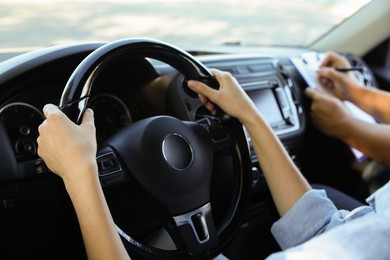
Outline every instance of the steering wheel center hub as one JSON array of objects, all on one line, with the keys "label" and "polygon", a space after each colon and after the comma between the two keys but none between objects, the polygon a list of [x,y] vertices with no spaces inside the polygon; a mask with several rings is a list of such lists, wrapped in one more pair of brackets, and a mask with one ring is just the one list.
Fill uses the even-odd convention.
[{"label": "steering wheel center hub", "polygon": [[189,142],[181,135],[176,133],[166,136],[162,144],[162,150],[163,156],[166,162],[173,168],[180,171],[183,171],[189,168],[193,162],[194,158],[193,149]]}]

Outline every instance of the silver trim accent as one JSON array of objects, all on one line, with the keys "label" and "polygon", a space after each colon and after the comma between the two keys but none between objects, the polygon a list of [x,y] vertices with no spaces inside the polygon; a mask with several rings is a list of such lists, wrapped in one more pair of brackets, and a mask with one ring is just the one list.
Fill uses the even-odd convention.
[{"label": "silver trim accent", "polygon": [[96,163],[98,163],[98,159],[107,155],[112,154],[118,161],[118,165],[119,169],[115,171],[110,172],[103,174],[101,174],[98,172],[99,177],[103,177],[111,175],[122,171],[122,168],[120,163],[117,157],[114,152],[107,152],[107,153],[100,155],[96,157]]},{"label": "silver trim accent", "polygon": [[[179,171],[184,171],[188,169],[192,164],[194,160],[194,152],[192,147],[188,140],[185,137],[178,133],[174,133],[166,136],[165,137],[162,143],[161,147],[163,156],[167,164],[171,167]],[[164,151],[164,145],[166,141],[167,138],[171,136],[178,136],[182,138],[188,145],[190,149],[191,153],[191,160],[187,167],[182,169],[180,169],[170,164]]]},{"label": "silver trim accent", "polygon": [[42,116],[43,119],[45,119],[45,117],[42,111],[39,110],[39,109],[32,105],[24,102],[13,102],[11,103],[10,103],[0,108],[0,114],[6,109],[9,107],[17,105],[24,106],[28,107],[32,109]]},{"label": "silver trim accent", "polygon": [[[205,216],[211,212],[211,207],[210,203],[208,203],[203,206],[190,212],[186,213],[185,214],[173,217],[177,226],[188,225],[190,225],[199,243],[202,244],[208,241],[209,241],[210,238],[207,225],[205,218]],[[201,221],[205,231],[206,231],[206,237],[204,240],[200,240],[197,233],[193,223],[192,218],[195,215],[199,214],[200,212],[201,214]]]}]

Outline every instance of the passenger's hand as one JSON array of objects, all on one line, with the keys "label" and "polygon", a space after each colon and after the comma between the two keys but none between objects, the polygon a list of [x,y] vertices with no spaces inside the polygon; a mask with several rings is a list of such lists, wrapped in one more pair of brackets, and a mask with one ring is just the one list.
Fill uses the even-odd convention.
[{"label": "passenger's hand", "polygon": [[349,67],[350,65],[347,59],[333,52],[329,52],[324,59],[320,67],[318,74],[318,79],[323,86],[331,93],[342,100],[350,100],[353,93],[356,88],[361,86],[355,77],[352,72],[338,72],[333,68],[340,67]]},{"label": "passenger's hand", "polygon": [[351,66],[351,65],[348,60],[344,57],[334,52],[328,52],[324,58],[320,66],[321,67],[347,67]]},{"label": "passenger's hand", "polygon": [[38,154],[45,162],[49,169],[65,180],[80,178],[82,176],[74,176],[85,170],[85,172],[92,172],[85,169],[88,167],[96,167],[96,153],[97,147],[95,133],[94,119],[92,110],[88,109],[85,113],[81,125],[75,125],[56,105],[48,104],[43,109],[46,120],[40,125],[38,130],[40,135],[37,140],[38,144]]},{"label": "passenger's hand", "polygon": [[253,114],[258,112],[254,104],[236,80],[230,73],[212,69],[211,71],[220,84],[219,90],[213,89],[198,81],[190,80],[188,83],[188,87],[195,92],[199,94],[199,98],[206,108],[210,110],[214,114],[216,114],[216,109],[214,104],[220,107],[223,111],[231,116],[236,118],[244,124]]},{"label": "passenger's hand", "polygon": [[344,134],[344,126],[351,118],[346,108],[341,100],[327,93],[317,89],[305,88],[305,94],[312,100],[311,111],[312,124],[325,134],[334,137],[342,139]]}]

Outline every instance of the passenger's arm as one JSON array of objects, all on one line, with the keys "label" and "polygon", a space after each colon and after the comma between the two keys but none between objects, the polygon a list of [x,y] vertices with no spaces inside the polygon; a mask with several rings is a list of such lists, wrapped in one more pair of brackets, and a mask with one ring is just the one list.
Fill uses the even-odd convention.
[{"label": "passenger's arm", "polygon": [[83,118],[83,122],[80,126],[76,125],[72,122],[54,105],[46,105],[43,109],[46,119],[39,128],[40,135],[38,139],[38,153],[52,171],[58,175],[63,179],[66,189],[71,199],[78,218],[87,252],[89,259],[130,259],[117,232],[98,179],[98,171],[96,161],[96,143],[94,121],[92,110],[87,110]]},{"label": "passenger's arm", "polygon": [[382,124],[376,124],[368,123],[350,116],[340,100],[327,93],[322,92],[318,90],[313,90],[307,87],[305,94],[312,99],[311,114],[312,120],[314,125],[323,132],[328,135],[337,138],[351,146],[359,150],[369,157],[379,162],[390,164],[390,155],[388,152],[390,149],[390,125]]},{"label": "passenger's arm", "polygon": [[390,94],[389,92],[373,88],[359,88],[350,97],[349,101],[353,103],[371,115],[381,123],[390,124]]},{"label": "passenger's arm", "polygon": [[387,165],[390,165],[390,125],[384,124],[373,124],[353,118],[350,118],[350,120],[346,121],[343,128],[344,128],[341,138],[345,142],[351,146],[354,147],[362,152],[366,155],[374,160]]},{"label": "passenger's arm", "polygon": [[189,81],[188,86],[194,91],[200,94],[200,98],[203,104],[211,111],[215,114],[215,108],[213,103],[217,105],[228,114],[238,119],[247,129],[250,135],[252,142],[278,211],[281,216],[285,214],[298,200],[304,193],[310,189],[310,186],[291,160],[289,156],[278,138],[266,122],[251,100],[233,77],[229,73],[213,70],[213,73],[221,85],[218,91],[208,87],[203,83],[195,81]]},{"label": "passenger's arm", "polygon": [[[356,83],[350,83],[350,85],[344,85],[343,95],[337,94],[335,95],[344,100],[349,101],[357,106],[372,116],[380,122],[390,124],[390,94],[389,92],[373,88],[368,88]],[[332,80],[334,85],[340,84],[345,81],[343,78],[350,77],[349,73],[338,72],[331,68],[323,68],[318,72],[319,77],[325,77]]]},{"label": "passenger's arm", "polygon": [[360,84],[355,77],[352,72],[339,72],[334,69],[336,67],[347,67],[351,66],[347,59],[340,55],[332,52],[329,52],[324,59],[318,73],[318,79],[328,91],[340,99],[350,101],[375,118],[380,122],[390,124],[390,93],[373,88],[368,88]]}]

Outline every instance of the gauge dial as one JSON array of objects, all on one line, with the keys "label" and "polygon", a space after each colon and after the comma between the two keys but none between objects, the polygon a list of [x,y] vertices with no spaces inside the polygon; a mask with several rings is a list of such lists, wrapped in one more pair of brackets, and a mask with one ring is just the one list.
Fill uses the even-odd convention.
[{"label": "gauge dial", "polygon": [[29,104],[20,102],[14,102],[16,103],[11,103],[5,106],[0,109],[0,119],[3,123],[7,131],[9,137],[14,147],[15,153],[19,160],[31,159],[36,158],[37,154],[37,145],[36,141],[38,137],[38,126],[42,123],[45,118],[41,111],[35,107]]},{"label": "gauge dial", "polygon": [[92,98],[89,103],[89,107],[94,110],[95,121],[97,141],[102,142],[115,133],[120,129],[128,125],[132,122],[132,118],[130,112],[126,105],[122,100],[115,96],[110,94],[101,94]]}]

